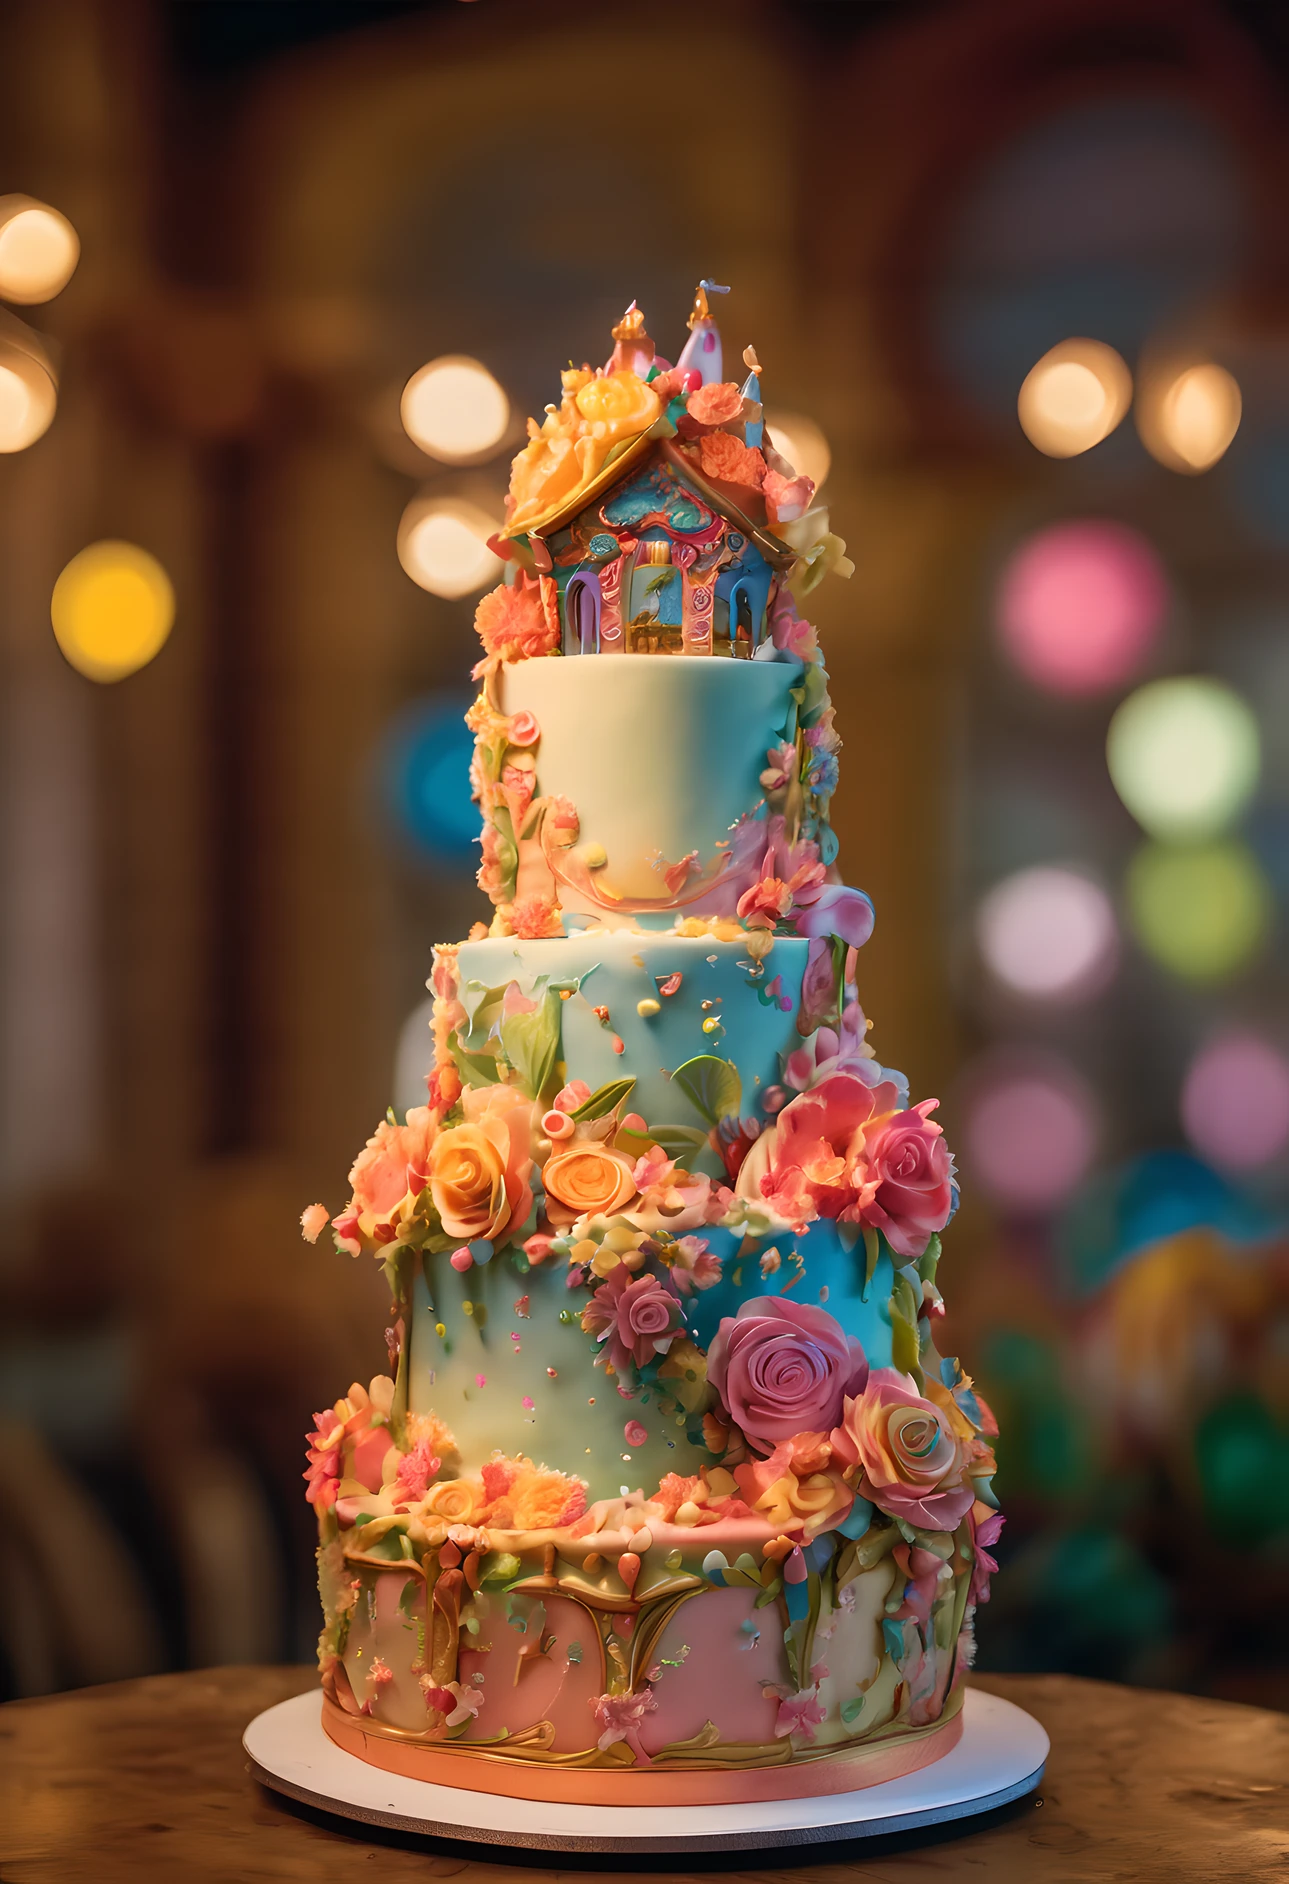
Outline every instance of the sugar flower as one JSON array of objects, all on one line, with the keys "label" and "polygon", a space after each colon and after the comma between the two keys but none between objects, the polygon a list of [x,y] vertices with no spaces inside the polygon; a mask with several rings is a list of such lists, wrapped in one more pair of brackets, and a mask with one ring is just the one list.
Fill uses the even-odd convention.
[{"label": "sugar flower", "polygon": [[428,1674],[419,1676],[419,1684],[425,1697],[427,1707],[443,1714],[446,1726],[451,1728],[473,1719],[484,1704],[486,1698],[481,1689],[454,1681],[441,1685],[435,1684]]},{"label": "sugar flower", "polygon": [[636,1194],[633,1160],[594,1138],[576,1138],[557,1142],[543,1167],[542,1178],[550,1221],[558,1228],[566,1228],[584,1214],[609,1215],[621,1210]]},{"label": "sugar flower", "polygon": [[842,1424],[832,1433],[833,1452],[861,1493],[887,1514],[926,1530],[953,1530],[975,1501],[975,1489],[965,1477],[966,1453],[954,1436],[947,1416],[936,1404],[920,1395],[912,1378],[889,1368],[873,1371],[861,1395],[846,1399]]},{"label": "sugar flower", "polygon": [[478,1239],[500,1242],[527,1219],[532,1207],[530,1139],[533,1107],[513,1087],[497,1085],[469,1089],[463,1094],[464,1123],[441,1131],[428,1155],[429,1189],[446,1234],[465,1243]]},{"label": "sugar flower", "polygon": [[708,1374],[722,1401],[756,1453],[769,1454],[777,1443],[804,1431],[826,1431],[839,1421],[845,1396],[861,1392],[869,1371],[862,1346],[825,1310],[784,1297],[761,1296],[743,1302],[736,1317],[723,1318],[708,1351]]},{"label": "sugar flower", "polygon": [[766,472],[765,460],[760,450],[748,447],[728,432],[718,431],[703,435],[699,442],[699,459],[702,473],[713,480],[747,487],[759,492]]},{"label": "sugar flower", "polygon": [[315,1244],[318,1237],[327,1226],[330,1219],[330,1214],[325,1205],[316,1203],[307,1207],[302,1213],[300,1219],[301,1232],[305,1240],[311,1244]]},{"label": "sugar flower", "polygon": [[620,1374],[666,1353],[683,1325],[679,1302],[657,1277],[649,1273],[633,1278],[622,1265],[598,1288],[582,1313],[582,1328],[596,1337],[609,1364]]},{"label": "sugar flower", "polygon": [[743,397],[739,386],[732,382],[712,382],[698,387],[690,394],[686,407],[687,416],[701,425],[722,426],[741,417],[743,409]]},{"label": "sugar flower", "polygon": [[428,1106],[409,1109],[404,1125],[381,1122],[353,1164],[349,1176],[354,1207],[365,1224],[388,1222],[407,1199],[424,1189],[429,1156],[437,1125]]},{"label": "sugar flower", "polygon": [[819,1703],[816,1689],[812,1687],[798,1694],[783,1696],[772,1690],[765,1691],[779,1700],[778,1714],[775,1729],[776,1738],[795,1736],[811,1742],[815,1737],[814,1729],[826,1719],[825,1711]]},{"label": "sugar flower", "polygon": [[515,900],[511,910],[511,923],[514,935],[522,939],[544,939],[563,936],[562,911],[553,898],[537,893]]},{"label": "sugar flower", "polygon": [[476,608],[475,626],[487,653],[494,661],[514,661],[553,654],[558,639],[542,605],[539,586],[522,576],[514,585],[503,583],[483,597]]},{"label": "sugar flower", "polygon": [[603,1695],[591,1698],[588,1703],[600,1732],[597,1745],[602,1752],[619,1741],[625,1741],[632,1751],[638,1764],[650,1764],[650,1757],[641,1744],[639,1734],[645,1716],[657,1709],[657,1701],[652,1689],[647,1688],[639,1692],[619,1695]]}]

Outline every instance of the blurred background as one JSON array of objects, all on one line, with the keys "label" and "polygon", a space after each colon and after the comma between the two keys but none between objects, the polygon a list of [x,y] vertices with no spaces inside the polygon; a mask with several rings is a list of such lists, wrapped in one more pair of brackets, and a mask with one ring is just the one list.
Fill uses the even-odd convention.
[{"label": "blurred background", "polygon": [[983,1666],[1079,1672],[1289,1706],[1289,1015],[1284,908],[1289,883],[1289,15],[1276,0],[913,0],[613,7],[499,0],[9,0],[0,16],[0,1456],[9,1576],[0,1618],[0,1689],[23,1695],[167,1667],[310,1656],[316,1625],[301,1439],[313,1410],[386,1365],[379,1278],[297,1238],[302,1205],[341,1201],[347,1164],[389,1101],[416,1097],[430,946],[480,917],[461,707],[510,457],[568,358],[603,358],[610,325],[634,296],[672,356],[699,276],[727,281],[726,345],[757,345],[771,418],[828,496],[858,571],[816,595],[846,748],[834,811],[847,872],[879,909],[860,980],[879,1053],[941,1099],[966,1186],[944,1269],[952,1339],[999,1415],[1004,1574],[979,1622]]}]

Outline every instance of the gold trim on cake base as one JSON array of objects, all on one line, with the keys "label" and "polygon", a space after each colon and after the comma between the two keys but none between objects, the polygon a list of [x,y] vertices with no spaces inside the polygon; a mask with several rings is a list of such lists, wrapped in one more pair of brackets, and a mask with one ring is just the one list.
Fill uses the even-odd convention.
[{"label": "gold trim on cake base", "polygon": [[[665,1753],[648,1766],[587,1766],[524,1758],[484,1745],[431,1743],[349,1713],[325,1694],[322,1701],[322,1727],[334,1744],[370,1764],[401,1776],[456,1788],[546,1802],[598,1805],[682,1806],[826,1796],[858,1790],[911,1774],[941,1759],[962,1736],[962,1689],[950,1694],[940,1719],[926,1727],[910,1728],[877,1743],[852,1745],[836,1751],[794,1752],[785,1741],[764,1749],[745,1747],[706,1750],[703,1768],[670,1763]],[[570,1762],[600,1757],[594,1750],[564,1757]]]}]

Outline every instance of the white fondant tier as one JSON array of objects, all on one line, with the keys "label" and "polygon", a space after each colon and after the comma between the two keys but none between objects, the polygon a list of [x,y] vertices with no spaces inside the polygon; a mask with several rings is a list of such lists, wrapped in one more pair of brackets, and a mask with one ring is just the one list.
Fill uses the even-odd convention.
[{"label": "white fondant tier", "polygon": [[[738,819],[756,808],[764,797],[760,781],[768,749],[781,740],[791,713],[790,689],[800,676],[796,663],[601,654],[579,659],[532,659],[502,669],[499,700],[505,714],[533,713],[542,734],[536,761],[541,793],[570,799],[580,818],[579,850],[599,845],[606,859],[595,880],[619,898],[671,900],[656,861],[673,864],[696,852],[700,868],[714,860]],[[560,897],[566,909],[589,911],[594,906],[576,891],[564,886]]]}]

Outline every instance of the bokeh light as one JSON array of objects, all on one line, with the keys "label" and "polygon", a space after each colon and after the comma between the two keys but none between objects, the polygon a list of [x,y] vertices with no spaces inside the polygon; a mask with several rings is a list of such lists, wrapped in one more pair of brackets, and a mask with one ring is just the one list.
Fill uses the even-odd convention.
[{"label": "bokeh light", "polygon": [[476,461],[496,450],[505,437],[511,416],[507,394],[486,367],[467,356],[443,356],[421,367],[408,382],[401,397],[401,415],[405,431],[422,450],[443,461],[455,464]]},{"label": "bokeh light", "polygon": [[1094,339],[1072,338],[1051,349],[1033,366],[1022,384],[1018,399],[1018,417],[1028,440],[1046,455],[1059,458],[1074,456],[1092,448],[1115,429],[1128,409],[1132,394],[1131,374],[1122,358],[1112,347]]},{"label": "bokeh light", "polygon": [[1186,1074],[1181,1101],[1182,1120],[1190,1143],[1209,1162],[1231,1171],[1255,1170],[1278,1156],[1289,1144],[1289,1061],[1264,1039],[1244,1031],[1231,1031],[1211,1041],[1195,1056]]},{"label": "bokeh light", "polygon": [[24,450],[42,436],[52,422],[57,406],[57,385],[52,367],[33,337],[30,347],[5,332],[0,334],[0,452],[9,453]]},{"label": "bokeh light", "polygon": [[89,679],[104,683],[117,681],[139,670],[157,655],[170,633],[175,613],[175,593],[165,569],[146,551],[126,541],[101,541],[84,549],[68,563],[56,581],[51,598],[51,618],[57,642],[69,663]]},{"label": "bokeh light", "polygon": [[1130,863],[1125,887],[1129,921],[1142,947],[1160,964],[1180,978],[1201,983],[1225,980],[1249,962],[1265,942],[1272,918],[1272,894],[1268,883],[1254,855],[1244,845],[1231,842],[1188,847],[1146,844]]},{"label": "bokeh light", "polygon": [[79,258],[79,239],[71,223],[59,211],[22,195],[0,196],[0,298],[19,304],[43,304],[58,294],[71,278]]},{"label": "bokeh light", "polygon": [[1169,604],[1169,588],[1161,562],[1144,538],[1117,522],[1081,520],[1050,526],[1022,542],[1004,569],[998,592],[998,628],[1004,648],[1017,668],[1036,685],[1064,694],[1086,695],[1119,685],[1137,672],[1155,643]]},{"label": "bokeh light", "polygon": [[1138,401],[1137,422],[1143,441],[1158,461],[1177,471],[1195,475],[1210,468],[1226,453],[1239,428],[1243,403],[1238,383],[1226,369],[1213,362],[1192,365]]},{"label": "bokeh light", "polygon": [[460,865],[473,858],[480,833],[480,815],[471,798],[470,769],[474,740],[463,720],[470,696],[442,692],[412,703],[389,725],[382,742],[380,758],[384,807],[401,839],[438,862]]},{"label": "bokeh light", "polygon": [[765,414],[765,425],[774,448],[791,463],[796,471],[810,478],[818,489],[827,479],[831,466],[831,450],[824,432],[815,421],[800,413],[768,409]]},{"label": "bokeh light", "polygon": [[446,599],[459,599],[497,580],[503,564],[488,546],[488,539],[500,528],[497,522],[473,504],[454,498],[425,497],[414,500],[403,513],[398,532],[398,557],[405,572],[421,587]]},{"label": "bokeh light", "polygon": [[1260,766],[1260,741],[1256,718],[1247,703],[1232,688],[1212,678],[1195,676],[1160,679],[1141,687],[1120,705],[1112,718],[1107,737],[1107,760],[1112,781],[1126,807],[1149,834],[1172,841],[1212,837],[1228,827],[1247,805],[1257,785]]},{"label": "bokeh light", "polygon": [[1096,1106],[1090,1090],[1072,1068],[1058,1060],[1001,1062],[975,1078],[967,1114],[965,1158],[974,1180],[1001,1206],[1023,1212],[1046,1212],[1056,1207],[1072,1193],[1087,1174],[1095,1152],[1098,1132]]},{"label": "bokeh light", "polygon": [[977,912],[976,931],[981,954],[992,973],[1011,990],[1034,999],[1075,1000],[1103,989],[1113,970],[1117,953],[1117,930],[1112,906],[1104,890],[1088,877],[1067,868],[1040,866],[1015,873],[993,887],[983,899]]}]

